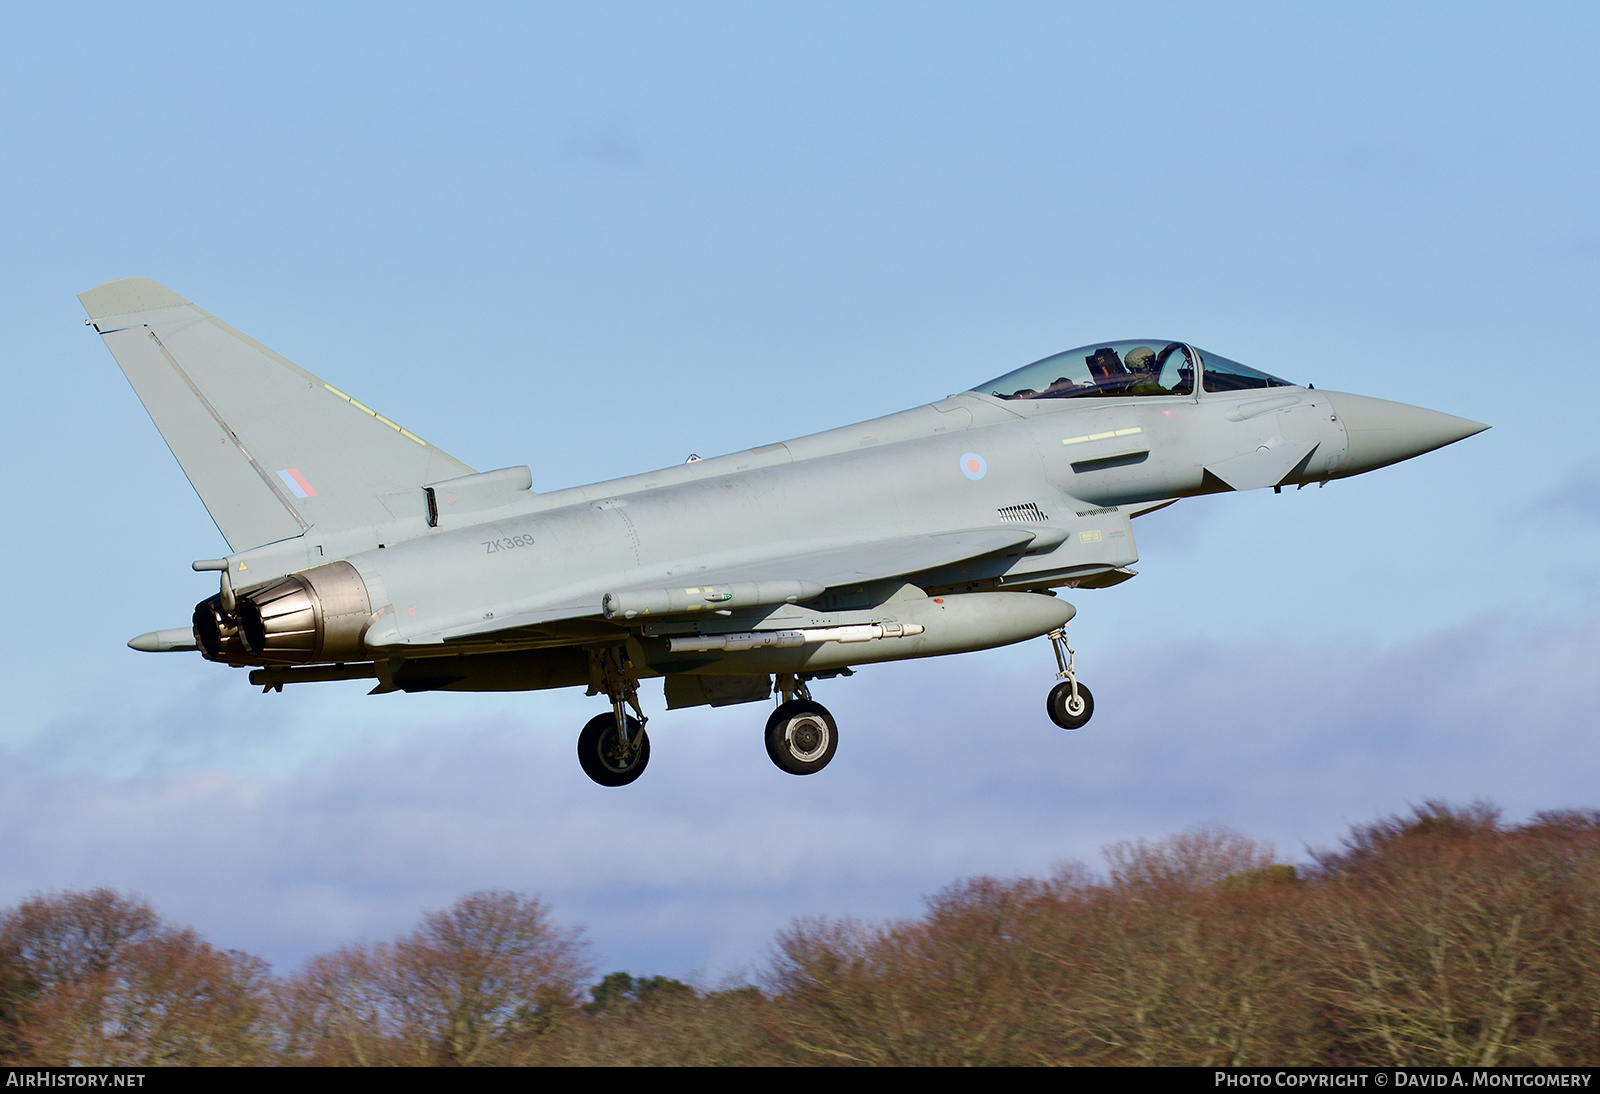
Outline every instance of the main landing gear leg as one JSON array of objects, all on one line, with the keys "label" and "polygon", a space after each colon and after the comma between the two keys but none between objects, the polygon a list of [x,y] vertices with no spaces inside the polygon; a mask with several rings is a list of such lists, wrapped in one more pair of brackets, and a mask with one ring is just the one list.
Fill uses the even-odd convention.
[{"label": "main landing gear leg", "polygon": [[1075,673],[1075,656],[1063,628],[1048,634],[1058,663],[1058,683],[1052,688],[1047,699],[1048,715],[1056,725],[1066,730],[1075,730],[1088,723],[1093,713],[1093,698],[1088,688],[1077,681]]},{"label": "main landing gear leg", "polygon": [[789,673],[780,673],[775,680],[780,703],[767,722],[764,741],[770,758],[783,771],[797,775],[813,774],[821,770],[830,762],[836,752],[838,737],[836,724],[831,714],[825,707],[811,699],[805,678]]},{"label": "main landing gear leg", "polygon": [[[624,647],[607,647],[589,652],[590,680],[588,695],[605,694],[611,702],[612,712],[597,716],[586,724],[578,738],[578,756],[581,767],[591,780],[603,786],[614,787],[630,784],[643,773],[649,758],[649,741],[643,727],[647,721],[637,696],[638,683]],[[628,714],[626,708],[631,706],[638,718]]]}]

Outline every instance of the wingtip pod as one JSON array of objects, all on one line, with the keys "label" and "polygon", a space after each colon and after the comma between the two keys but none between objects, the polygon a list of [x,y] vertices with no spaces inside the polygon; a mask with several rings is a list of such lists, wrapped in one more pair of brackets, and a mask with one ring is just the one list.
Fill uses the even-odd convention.
[{"label": "wingtip pod", "polygon": [[80,293],[79,298],[91,320],[189,305],[188,301],[159,283],[145,278],[124,278],[108,281]]}]

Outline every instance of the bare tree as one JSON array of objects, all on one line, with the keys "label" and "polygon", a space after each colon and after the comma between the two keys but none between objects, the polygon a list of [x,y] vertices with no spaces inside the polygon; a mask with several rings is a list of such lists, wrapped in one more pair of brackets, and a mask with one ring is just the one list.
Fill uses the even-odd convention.
[{"label": "bare tree", "polygon": [[313,961],[285,985],[282,993],[293,1052],[301,1059],[318,1062],[447,1064],[466,1065],[534,1062],[555,1048],[546,1037],[575,1015],[581,983],[591,975],[578,933],[554,926],[542,901],[501,890],[471,893],[448,909],[427,914],[417,930],[389,945],[349,948]]},{"label": "bare tree", "polygon": [[1034,932],[1046,961],[1030,990],[1036,1006],[1054,1017],[1059,1058],[1089,1062],[1212,1066],[1295,1061],[1308,1051],[1284,1027],[1297,1008],[1292,979],[1294,872],[1288,867],[1273,868],[1270,848],[1226,829],[1204,828],[1155,843],[1119,843],[1105,850],[1112,871],[1107,884],[1075,872],[1052,885],[1051,928]]},{"label": "bare tree", "polygon": [[1300,874],[1251,839],[1215,827],[1107,848],[1108,876],[1065,868],[1048,881],[969,879],[930,898],[922,917],[884,924],[807,919],[784,931],[763,986],[704,991],[668,978],[611,973],[580,1006],[580,987],[591,978],[579,932],[555,926],[541,900],[501,891],[471,893],[394,942],[351,946],[313,959],[292,977],[274,983],[259,958],[214,948],[191,931],[164,923],[147,903],[106,890],[38,896],[0,914],[0,1061],[13,1064],[148,1065],[283,1062],[321,1064],[1026,1064],[1030,1063],[1267,1064],[1585,1064],[1600,1056],[1600,811],[1562,811],[1509,827],[1489,805],[1456,808],[1435,803],[1362,827]]},{"label": "bare tree", "polygon": [[278,985],[276,995],[284,1041],[284,1055],[288,1060],[315,1065],[373,1066],[400,1062],[399,1033],[391,1012],[389,955],[385,947],[350,946],[333,953],[312,958],[301,971]]},{"label": "bare tree", "polygon": [[1497,812],[1482,805],[1459,811],[1431,801],[1407,818],[1392,818],[1356,831],[1340,853],[1322,856],[1323,882],[1315,931],[1325,944],[1319,948],[1321,994],[1340,1011],[1340,1024],[1357,1047],[1383,1063],[1491,1066],[1511,1062],[1554,1063],[1548,1022],[1567,947],[1557,912],[1565,879],[1531,834],[1501,829]]},{"label": "bare tree", "polygon": [[1558,880],[1556,919],[1560,962],[1545,998],[1559,1009],[1550,1019],[1549,1034],[1555,1059],[1565,1065],[1591,1064],[1600,1058],[1600,810],[1562,810],[1537,813],[1520,831],[1537,842]]},{"label": "bare tree", "polygon": [[753,986],[738,984],[702,993],[678,981],[660,977],[636,979],[624,973],[613,973],[595,987],[596,1003],[559,1035],[560,1054],[551,1061],[570,1066],[774,1066],[798,1061],[782,1034],[782,1026],[768,997]]},{"label": "bare tree", "polygon": [[1008,883],[979,877],[933,897],[925,919],[873,928],[850,921],[803,920],[779,937],[780,954],[771,975],[795,1046],[817,1060],[850,1063],[940,1066],[1038,1062],[1033,1019],[1021,990],[1034,952],[1024,937],[1037,920],[1031,908],[1042,896],[1038,882]]},{"label": "bare tree", "polygon": [[448,910],[428,914],[418,930],[394,947],[395,998],[408,1034],[429,1043],[445,1062],[465,1064],[514,1060],[531,1037],[546,1032],[570,1016],[579,1001],[580,983],[591,975],[576,933],[554,927],[542,902],[502,890],[469,894]]},{"label": "bare tree", "polygon": [[145,901],[127,898],[105,887],[89,891],[57,893],[35,896],[6,914],[0,924],[0,944],[31,980],[35,990],[46,991],[61,984],[83,980],[111,969],[128,945],[156,937],[162,928],[160,917]]},{"label": "bare tree", "polygon": [[14,1065],[20,1062],[22,1049],[21,1028],[30,1007],[32,993],[21,966],[0,946],[0,1066]]},{"label": "bare tree", "polygon": [[17,1058],[27,1063],[99,1066],[243,1063],[263,1059],[271,1044],[266,963],[248,955],[216,950],[191,931],[165,925],[147,904],[101,889],[33,898],[6,916],[0,930],[0,946],[27,986],[27,1000],[17,1027]]}]

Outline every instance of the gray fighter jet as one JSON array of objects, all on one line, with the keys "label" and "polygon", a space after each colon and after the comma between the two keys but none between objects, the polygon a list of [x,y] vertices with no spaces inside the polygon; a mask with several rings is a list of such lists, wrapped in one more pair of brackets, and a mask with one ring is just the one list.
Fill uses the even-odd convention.
[{"label": "gray fighter jet", "polygon": [[528,466],[479,472],[151,280],[122,278],[87,290],[79,298],[227,541],[231,554],[192,565],[220,573],[220,592],[196,606],[191,627],[151,632],[128,643],[139,651],[197,651],[271,691],[295,682],[374,679],[374,691],[507,691],[582,686],[610,702],[578,735],[581,768],[601,785],[624,786],[640,776],[650,757],[639,681],[663,676],[667,709],[779,700],[765,727],[766,750],[778,768],[798,775],[818,772],[835,756],[838,728],[809,686],[869,663],[980,650],[1044,636],[1053,644],[1059,672],[1046,706],[1055,724],[1073,730],[1090,720],[1094,700],[1078,678],[1065,631],[1076,610],[1053,590],[1108,587],[1135,576],[1134,518],[1188,496],[1326,482],[1410,458],[1485,430],[1484,424],[1393,402],[1299,386],[1180,341],[1153,339],[1098,343],[1052,356],[940,401],[856,425],[604,483],[533,494]]}]

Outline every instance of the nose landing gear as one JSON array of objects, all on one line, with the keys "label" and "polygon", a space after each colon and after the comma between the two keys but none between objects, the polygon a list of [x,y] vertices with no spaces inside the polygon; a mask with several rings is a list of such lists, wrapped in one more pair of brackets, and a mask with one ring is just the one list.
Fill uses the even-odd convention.
[{"label": "nose landing gear", "polygon": [[1088,688],[1077,681],[1075,673],[1075,655],[1067,639],[1065,628],[1051,632],[1048,636],[1058,662],[1058,682],[1051,690],[1047,699],[1047,709],[1050,719],[1059,727],[1068,730],[1076,730],[1088,723],[1093,713],[1093,698]]}]

